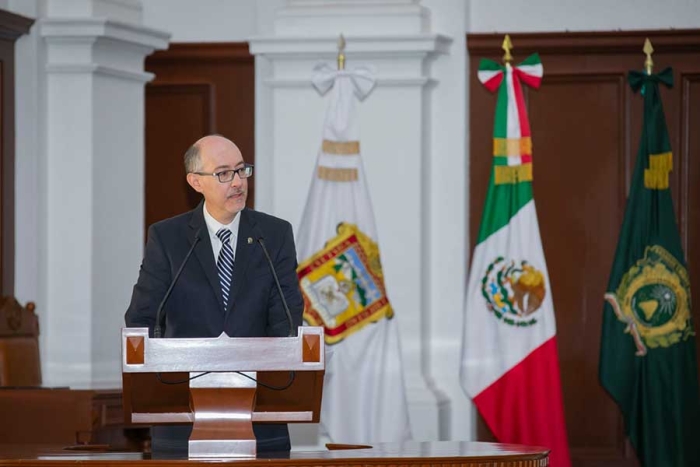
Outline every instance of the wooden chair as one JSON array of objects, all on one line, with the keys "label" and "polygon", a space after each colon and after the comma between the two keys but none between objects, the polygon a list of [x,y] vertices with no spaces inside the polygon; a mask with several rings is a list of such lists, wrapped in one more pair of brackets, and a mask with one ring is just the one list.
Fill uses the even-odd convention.
[{"label": "wooden chair", "polygon": [[38,319],[34,312],[36,305],[32,302],[28,302],[26,307],[22,307],[14,297],[0,297],[0,386],[38,386],[42,385],[39,346],[38,340],[39,332]]},{"label": "wooden chair", "polygon": [[41,387],[42,383],[38,340],[39,332],[38,318],[34,313],[35,303],[29,302],[24,308],[12,297],[0,297],[0,388],[0,416],[0,451],[7,445],[36,444],[60,444],[67,446],[90,444],[92,450],[98,445],[108,445],[116,449],[127,450],[143,450],[148,438],[148,428],[125,428],[121,389],[92,390],[86,389],[73,390],[66,387]]}]

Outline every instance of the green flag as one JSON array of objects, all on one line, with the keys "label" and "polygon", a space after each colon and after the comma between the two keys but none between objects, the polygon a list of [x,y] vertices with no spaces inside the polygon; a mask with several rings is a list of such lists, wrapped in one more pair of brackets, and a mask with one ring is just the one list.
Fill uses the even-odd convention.
[{"label": "green flag", "polygon": [[691,316],[690,284],[674,212],[669,183],[669,173],[672,168],[672,154],[659,91],[659,82],[670,88],[673,84],[672,70],[668,68],[656,75],[630,71],[629,82],[635,92],[641,89],[644,100],[644,120],[640,145],[622,227],[605,298],[599,371],[601,383],[620,407],[624,417],[626,432],[643,467],[687,467],[700,465],[700,444],[695,435],[700,429],[700,390],[698,384],[695,338]]}]

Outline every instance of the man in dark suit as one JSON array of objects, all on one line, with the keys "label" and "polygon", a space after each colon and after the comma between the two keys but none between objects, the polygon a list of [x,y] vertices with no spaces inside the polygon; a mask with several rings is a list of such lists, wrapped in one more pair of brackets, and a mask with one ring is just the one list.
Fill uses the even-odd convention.
[{"label": "man in dark suit", "polygon": [[[188,184],[205,198],[193,211],[150,225],[144,257],[125,320],[128,327],[148,327],[153,336],[157,308],[195,239],[199,238],[192,254],[176,283],[162,311],[166,317],[164,337],[173,338],[198,337],[217,337],[223,332],[232,337],[263,337],[286,336],[302,323],[303,303],[296,273],[297,261],[291,224],[266,214],[245,208],[249,178],[252,174],[253,165],[245,164],[241,152],[232,141],[213,134],[200,139],[184,154]],[[259,452],[290,450],[290,442],[286,424],[253,424]],[[153,451],[186,449],[192,426],[157,426],[152,429]],[[263,240],[272,260],[293,319],[290,323],[259,240]]]}]

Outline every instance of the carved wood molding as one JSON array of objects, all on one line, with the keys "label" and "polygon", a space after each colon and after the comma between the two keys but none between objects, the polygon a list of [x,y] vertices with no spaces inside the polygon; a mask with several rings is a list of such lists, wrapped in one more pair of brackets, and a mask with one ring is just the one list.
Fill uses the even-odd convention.
[{"label": "carved wood molding", "polygon": [[[542,33],[509,33],[515,49],[521,57],[536,51],[542,55],[561,54],[586,54],[595,53],[606,54],[629,53],[638,53],[643,57],[642,48],[645,38],[649,38],[652,42],[656,53],[681,52],[700,52],[700,29],[688,30],[662,30],[616,31],[556,32]],[[502,54],[501,44],[505,33],[480,33],[476,34],[467,34],[467,50],[470,55],[498,55]]]},{"label": "carved wood molding", "polygon": [[20,36],[27,33],[34,22],[34,19],[15,14],[5,10],[0,10],[0,40],[4,40],[15,41]]},{"label": "carved wood molding", "polygon": [[161,64],[173,61],[224,61],[253,62],[253,57],[250,53],[248,43],[171,43],[169,49],[162,51],[158,51],[148,57],[147,60],[150,64]]}]

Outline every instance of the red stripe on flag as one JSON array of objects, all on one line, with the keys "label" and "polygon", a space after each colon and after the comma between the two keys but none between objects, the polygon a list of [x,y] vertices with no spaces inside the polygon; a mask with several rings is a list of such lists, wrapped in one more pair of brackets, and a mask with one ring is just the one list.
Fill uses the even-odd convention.
[{"label": "red stripe on flag", "polygon": [[518,69],[514,69],[513,78],[513,82],[514,96],[517,108],[520,125],[521,137],[531,136],[531,132],[526,108],[524,102],[524,98],[520,78],[522,74]]},{"label": "red stripe on flag", "polygon": [[532,155],[526,154],[521,156],[521,163],[525,164],[526,163],[531,163],[532,161]]},{"label": "red stripe on flag", "polygon": [[489,427],[499,442],[545,447],[550,449],[550,467],[570,467],[571,463],[567,441],[556,342],[556,338],[552,337],[474,398],[476,406]]},{"label": "red stripe on flag", "polygon": [[500,72],[496,74],[491,78],[483,82],[483,85],[491,92],[493,92],[498,89],[503,79],[504,73]]}]

